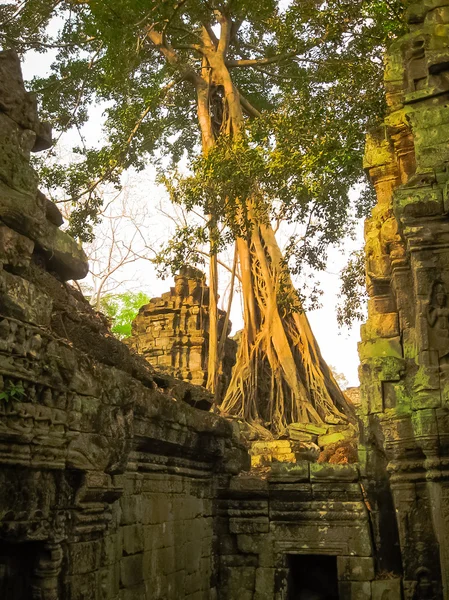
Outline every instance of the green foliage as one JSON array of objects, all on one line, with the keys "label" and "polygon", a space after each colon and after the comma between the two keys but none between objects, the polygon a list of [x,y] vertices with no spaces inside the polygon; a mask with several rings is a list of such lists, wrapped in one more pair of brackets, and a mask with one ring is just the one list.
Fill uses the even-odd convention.
[{"label": "green foliage", "polygon": [[[302,230],[290,241],[288,259],[293,272],[299,273],[307,264],[322,269],[329,245],[338,243],[351,229],[354,215],[368,212],[373,197],[365,193],[357,207],[351,206],[348,193],[355,184],[363,182],[362,161],[365,132],[383,114],[382,57],[386,45],[403,31],[403,0],[292,0],[286,4],[275,0],[232,0],[221,4],[204,0],[149,2],[142,0],[105,0],[45,2],[41,0],[28,0],[18,10],[12,2],[0,7],[0,16],[5,24],[1,39],[4,46],[17,46],[22,53],[31,48],[44,52],[51,46],[57,53],[49,78],[36,78],[31,86],[40,94],[43,118],[48,118],[59,132],[86,124],[90,104],[105,102],[105,141],[101,147],[77,148],[81,163],[64,166],[47,166],[43,173],[46,185],[60,189],[75,205],[71,219],[71,234],[89,240],[101,203],[99,188],[104,180],[120,187],[120,175],[129,165],[142,170],[149,158],[157,165],[174,201],[215,216],[220,227],[222,246],[235,236],[245,234],[249,209],[266,218],[283,218]],[[257,111],[246,112],[245,135],[236,141],[216,130],[217,145],[206,157],[201,155],[201,139],[197,120],[196,93],[190,78],[179,73],[203,74],[203,62],[194,45],[200,43],[203,22],[216,29],[217,19],[214,9],[219,6],[240,28],[231,38],[227,61],[284,58],[253,68],[228,68],[240,93]],[[172,242],[161,262],[172,257],[175,265],[187,253],[192,236],[208,237],[204,232],[186,229]],[[169,62],[148,39],[149,27],[162,32],[166,43],[177,51],[178,63]],[[210,115],[215,123],[221,120],[218,91],[210,101]],[[190,173],[176,171],[181,157],[188,157]],[[47,28],[53,14],[58,20],[52,21],[54,34]],[[243,201],[250,196],[254,200],[251,208]]]},{"label": "green foliage", "polygon": [[339,297],[341,302],[337,307],[337,320],[340,327],[346,326],[350,327],[355,320],[361,320],[366,317],[365,310],[367,295],[365,284],[365,256],[363,251],[355,251],[352,254],[346,266],[340,274],[341,283]]},{"label": "green foliage", "polygon": [[142,306],[148,303],[150,299],[144,292],[126,292],[121,294],[108,294],[102,297],[101,302],[101,310],[110,318],[112,323],[111,330],[120,340],[130,336],[132,332],[132,322]]},{"label": "green foliage", "polygon": [[21,400],[25,392],[25,390],[21,381],[15,383],[10,380],[9,379],[3,389],[0,393],[0,401],[8,402],[12,400]]}]

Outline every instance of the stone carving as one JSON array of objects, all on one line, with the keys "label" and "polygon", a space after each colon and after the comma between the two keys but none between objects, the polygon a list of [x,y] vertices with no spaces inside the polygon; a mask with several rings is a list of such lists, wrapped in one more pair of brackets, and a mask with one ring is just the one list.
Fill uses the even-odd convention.
[{"label": "stone carving", "polygon": [[[133,324],[132,336],[127,343],[147,360],[150,364],[186,381],[203,386],[207,379],[207,365],[209,318],[209,289],[206,284],[204,273],[191,267],[184,267],[175,277],[175,286],[158,298],[153,298],[150,303],[142,307]],[[221,382],[223,390],[229,380],[236,353],[236,343],[228,339],[225,345],[225,355],[221,367]],[[219,336],[224,326],[225,315],[224,311],[219,311]],[[232,329],[229,322],[228,332]]]},{"label": "stone carving", "polygon": [[413,600],[436,600],[436,596],[434,592],[434,589],[430,571],[424,567],[421,568],[416,571],[416,579],[417,581],[415,590],[413,596]]},{"label": "stone carving", "polygon": [[436,281],[433,285],[429,303],[427,307],[427,318],[430,328],[430,333],[429,337],[432,347],[438,350],[440,360],[449,354],[449,306],[447,306],[447,293],[443,281]]}]

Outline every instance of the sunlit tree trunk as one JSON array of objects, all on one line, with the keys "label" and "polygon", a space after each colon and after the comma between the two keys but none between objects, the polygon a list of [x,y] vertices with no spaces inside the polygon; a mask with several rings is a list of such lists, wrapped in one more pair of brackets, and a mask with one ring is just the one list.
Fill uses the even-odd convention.
[{"label": "sunlit tree trunk", "polygon": [[[281,433],[290,422],[337,422],[351,415],[351,410],[322,356],[294,288],[271,226],[266,218],[264,225],[252,213],[253,198],[240,199],[249,218],[250,226],[245,238],[239,237],[236,242],[240,270],[244,312],[244,325],[236,365],[221,408],[222,412],[241,417],[257,426],[265,427],[275,435]],[[214,146],[219,136],[225,135],[234,140],[244,135],[245,124],[241,97],[233,83],[226,59],[232,24],[229,19],[218,13],[221,32],[218,40],[210,28],[203,28],[202,66],[201,75],[189,75],[197,91],[197,112],[202,135],[203,152],[207,154]],[[212,248],[210,279],[210,316],[209,371],[208,386],[211,391],[216,390],[218,367],[218,313],[216,307],[217,294],[216,256]],[[223,90],[222,107],[223,121],[218,129],[212,122],[211,106],[213,101],[213,91],[219,87]],[[169,56],[170,48],[162,50],[174,65],[174,60]],[[210,222],[214,223],[214,216],[210,215]]]}]

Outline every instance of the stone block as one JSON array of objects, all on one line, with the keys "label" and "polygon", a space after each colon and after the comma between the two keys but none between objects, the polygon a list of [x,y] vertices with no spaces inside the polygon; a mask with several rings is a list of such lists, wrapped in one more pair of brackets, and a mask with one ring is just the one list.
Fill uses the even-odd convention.
[{"label": "stone block", "polygon": [[337,556],[338,579],[341,581],[370,581],[374,579],[374,562],[373,558],[369,557]]},{"label": "stone block", "polygon": [[295,464],[289,464],[273,463],[270,475],[268,482],[273,481],[285,480],[292,483],[295,482],[304,482],[309,481],[309,473],[310,463],[307,461],[302,461]]},{"label": "stone block", "polygon": [[372,600],[371,591],[371,582],[363,582],[341,581],[339,584],[339,600]]},{"label": "stone block", "polygon": [[272,599],[274,595],[275,579],[275,568],[257,568],[255,578],[255,591],[257,596],[261,599]]},{"label": "stone block", "polygon": [[120,562],[120,579],[122,587],[130,587],[138,585],[142,583],[144,579],[143,570],[143,554],[137,554],[127,557],[123,557]]},{"label": "stone block", "polygon": [[310,466],[310,479],[312,482],[325,480],[330,481],[346,481],[353,482],[358,480],[359,476],[357,466],[346,464],[342,465],[318,464],[312,463]]},{"label": "stone block", "polygon": [[377,580],[372,582],[372,600],[385,600],[386,598],[389,600],[402,600],[401,585],[401,581],[398,577],[394,579],[382,580]]},{"label": "stone block", "polygon": [[266,536],[257,535],[250,535],[243,534],[236,536],[237,542],[237,548],[234,554],[240,552],[244,554],[259,554],[261,550],[263,545],[266,541]]},{"label": "stone block", "polygon": [[36,129],[39,122],[37,111],[37,104],[35,96],[25,90],[21,69],[20,60],[17,54],[13,49],[0,52],[0,110],[25,129]]},{"label": "stone block", "polygon": [[97,540],[86,542],[80,542],[68,545],[67,550],[68,561],[67,559],[68,573],[78,575],[88,573],[95,571],[99,568],[101,560],[101,542]]},{"label": "stone block", "polygon": [[8,316],[36,325],[47,327],[50,322],[52,310],[52,302],[50,298],[39,290],[35,285],[20,277],[3,270],[0,273],[0,312]]},{"label": "stone block", "polygon": [[238,534],[269,533],[269,521],[268,517],[254,517],[252,518],[231,518],[229,524],[231,533]]},{"label": "stone block", "polygon": [[29,239],[6,226],[0,224],[0,264],[4,264],[19,268],[28,267],[34,248],[34,243]]},{"label": "stone block", "polygon": [[132,496],[127,496],[122,498],[120,502],[121,507],[122,511],[121,516],[121,525],[133,525],[142,522],[143,510],[143,499],[141,495],[134,495]]},{"label": "stone block", "polygon": [[122,536],[118,533],[112,533],[114,534],[104,536],[101,551],[101,555],[100,564],[105,567],[118,563],[122,556]]},{"label": "stone block", "polygon": [[[148,589],[145,584],[141,583],[141,584],[124,589],[120,590],[120,600],[138,600],[146,598]],[[160,598],[160,596],[157,597]]]},{"label": "stone block", "polygon": [[120,569],[118,563],[107,568],[103,568],[97,571],[96,587],[98,600],[111,600],[117,597],[120,591]]},{"label": "stone block", "polygon": [[374,340],[377,338],[393,338],[399,336],[399,320],[397,311],[392,313],[376,314],[371,315],[364,330],[364,334],[363,341]]},{"label": "stone block", "polygon": [[238,497],[241,496],[246,497],[249,495],[252,497],[264,497],[268,495],[268,484],[267,480],[259,478],[247,476],[231,477],[229,489],[233,495]]},{"label": "stone block", "polygon": [[37,175],[29,162],[30,152],[35,143],[36,135],[33,131],[20,128],[16,123],[7,116],[0,112],[0,178],[8,187],[20,192],[33,196],[37,195],[38,181]]},{"label": "stone block", "polygon": [[388,339],[380,338],[375,341],[363,342],[359,343],[359,355],[362,362],[368,359],[383,357],[388,357],[403,358],[403,354],[401,342],[401,337],[393,337]]},{"label": "stone block", "polygon": [[143,541],[143,528],[141,524],[137,525],[132,525],[124,526],[122,529],[123,551],[124,555],[130,555],[138,553],[143,551],[144,546]]},{"label": "stone block", "polygon": [[331,428],[328,434],[324,435],[318,437],[318,444],[321,448],[329,445],[352,440],[357,436],[353,428],[346,428],[345,430],[333,432]]}]

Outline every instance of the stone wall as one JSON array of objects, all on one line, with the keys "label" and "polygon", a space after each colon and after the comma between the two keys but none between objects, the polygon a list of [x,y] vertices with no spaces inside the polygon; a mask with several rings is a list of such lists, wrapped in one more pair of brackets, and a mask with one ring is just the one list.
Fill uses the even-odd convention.
[{"label": "stone wall", "polygon": [[159,373],[111,335],[106,322],[65,280],[83,277],[87,272],[87,259],[78,244],[58,227],[63,223],[59,210],[38,191],[36,175],[29,164],[29,153],[50,146],[51,131],[38,121],[35,98],[24,90],[18,57],[11,51],[0,53],[0,506],[0,597],[9,600],[81,600],[200,599],[213,597],[217,586],[215,501],[217,489],[249,462],[233,425],[208,412],[212,399],[204,390]]},{"label": "stone wall", "polygon": [[[400,600],[400,580],[396,578],[386,580],[379,577],[375,570],[368,509],[355,465],[322,465],[304,461],[295,465],[275,464],[265,478],[242,475],[232,478],[229,488],[222,489],[219,506],[220,600],[281,600],[289,598],[332,598],[365,600],[387,598]],[[319,589],[320,579],[332,584],[332,572],[318,570],[310,585],[319,586],[300,591],[294,589],[293,575],[301,566],[301,558],[307,558],[312,567],[319,564],[323,556],[335,561],[335,594]],[[300,560],[295,570],[295,558]]]},{"label": "stone wall", "polygon": [[377,204],[366,226],[367,277],[369,296],[369,318],[362,330],[362,342],[360,346],[362,409],[362,442],[361,461],[364,466],[365,483],[371,502],[378,563],[381,569],[403,574],[405,598],[449,597],[449,406],[448,402],[449,310],[448,298],[449,284],[449,2],[445,0],[424,0],[412,4],[408,10],[410,33],[393,44],[387,57],[385,78],[388,110],[384,125],[368,139],[365,164],[377,193]]}]

